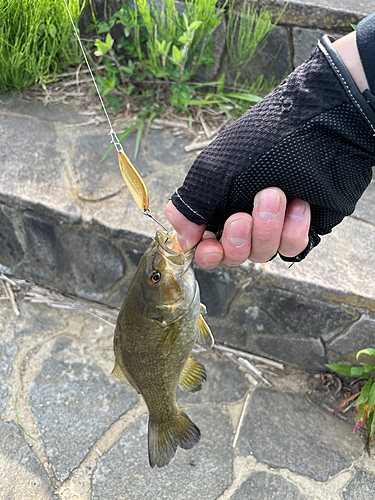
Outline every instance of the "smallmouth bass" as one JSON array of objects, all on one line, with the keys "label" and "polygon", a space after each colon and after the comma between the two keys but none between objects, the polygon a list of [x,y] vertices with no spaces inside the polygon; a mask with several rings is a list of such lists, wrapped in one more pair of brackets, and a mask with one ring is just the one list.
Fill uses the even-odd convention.
[{"label": "smallmouth bass", "polygon": [[185,253],[180,249],[175,232],[169,233],[159,230],[155,238],[142,257],[118,316],[114,338],[115,367],[112,374],[128,382],[143,396],[149,411],[148,451],[150,467],[162,467],[168,464],[175,454],[177,447],[191,449],[200,440],[200,430],[176,404],[176,392],[178,384],[183,390],[193,392],[199,391],[206,380],[205,367],[190,355],[196,339],[204,346],[211,347],[214,341],[209,328],[202,316],[206,311],[205,306],[200,303],[199,287],[194,274],[193,265],[194,250]]}]

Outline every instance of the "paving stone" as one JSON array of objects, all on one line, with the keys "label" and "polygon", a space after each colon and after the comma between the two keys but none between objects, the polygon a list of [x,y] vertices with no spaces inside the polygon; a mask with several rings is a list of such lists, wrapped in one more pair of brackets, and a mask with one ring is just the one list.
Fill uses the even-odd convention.
[{"label": "paving stone", "polygon": [[252,352],[260,354],[302,368],[307,371],[313,371],[325,369],[326,360],[324,346],[320,339],[310,338],[300,338],[278,337],[267,335],[252,335],[247,338],[245,347]]},{"label": "paving stone", "polygon": [[[249,285],[244,289],[248,294],[246,298],[251,307],[257,306],[263,313],[262,318],[255,309],[249,308],[248,313],[246,308],[241,310],[240,320],[245,328],[252,333],[257,333],[263,324],[263,333],[280,334],[282,330],[287,333],[305,337],[315,337],[341,329],[358,318],[358,314],[350,310],[328,304],[323,301],[315,300],[275,288],[267,288],[256,285]],[[279,326],[280,330],[275,327],[275,323]]]},{"label": "paving stone", "polygon": [[19,309],[21,313],[20,317],[13,316],[6,328],[7,340],[9,341],[18,338],[46,332],[52,332],[64,328],[67,324],[58,313],[56,309],[53,309],[43,304],[30,303],[26,302],[21,302],[19,305]]},{"label": "paving stone", "polygon": [[[116,198],[106,200],[102,202],[100,208],[93,214],[93,221],[100,226],[104,227],[115,235],[120,232],[127,237],[138,237],[141,243],[145,242],[145,237],[149,238],[155,235],[156,230],[160,229],[158,225],[148,217],[143,215],[127,189],[119,194]],[[181,184],[182,179],[176,175],[159,171],[147,184],[147,188],[149,193],[150,207],[154,216],[166,227],[171,227],[165,215],[164,209],[171,195],[179,184]]]},{"label": "paving stone", "polygon": [[[293,0],[289,2],[279,24],[284,24],[311,28],[334,29],[342,29],[346,30],[351,23],[357,24],[362,18],[369,14],[373,13],[373,0],[362,0],[358,2],[354,0],[342,0],[339,2],[332,2],[332,0]],[[274,16],[274,22],[288,0],[253,0],[254,5],[265,8]]]},{"label": "paving stone", "polygon": [[23,258],[24,254],[22,247],[16,235],[15,229],[13,225],[11,220],[0,210],[0,226],[1,230],[0,235],[0,259],[3,265],[9,266],[11,268],[15,266],[21,262]]},{"label": "paving stone", "polygon": [[129,289],[130,285],[130,279],[129,281],[123,284],[120,288],[120,289],[113,293],[109,292],[103,296],[103,302],[111,307],[112,307],[120,309]]},{"label": "paving stone", "polygon": [[184,147],[191,142],[191,140],[175,137],[168,131],[157,132],[153,131],[147,135],[147,143],[149,155],[154,159],[167,166],[178,165],[186,163],[190,161],[191,155],[184,150]]},{"label": "paving stone", "polygon": [[118,250],[107,239],[81,229],[57,224],[54,220],[45,217],[41,217],[25,212],[22,217],[26,234],[29,266],[26,271],[35,279],[44,280],[48,277],[53,284],[59,288],[85,297],[100,300],[103,291],[110,289],[114,282],[123,276],[125,271],[125,264]]},{"label": "paving stone", "polygon": [[206,356],[200,356],[193,354],[192,356],[205,366],[207,374],[207,380],[203,385],[201,391],[194,393],[185,392],[178,387],[177,396],[177,400],[179,404],[190,403],[194,404],[211,402],[212,403],[233,402],[238,400],[244,396],[249,387],[245,384],[242,373],[232,362],[224,360],[217,355],[213,354]]},{"label": "paving stone", "polygon": [[216,499],[232,484],[232,459],[231,438],[232,432],[228,417],[217,408],[211,407],[192,408],[188,410],[189,417],[197,424],[201,431],[201,440],[192,450],[182,450],[178,448],[176,455],[169,465],[161,469],[151,469],[148,463],[147,440],[147,418],[142,418],[126,432],[107,454],[103,455],[98,461],[92,480],[92,500],[127,500],[131,498],[141,498],[145,500],[175,500]]},{"label": "paving stone", "polygon": [[7,341],[6,328],[7,324],[10,322],[15,315],[14,311],[10,303],[10,301],[1,301],[0,310],[0,343],[5,342]]},{"label": "paving stone", "polygon": [[285,334],[284,329],[279,326],[269,315],[257,306],[248,305],[250,306],[234,307],[232,308],[228,316],[229,320],[237,323],[243,327],[248,333],[261,333],[277,335],[281,335]]},{"label": "paving stone", "polygon": [[355,476],[343,492],[343,496],[344,500],[374,500],[375,482],[375,477],[367,472],[361,470],[356,472]]},{"label": "paving stone", "polygon": [[6,408],[8,393],[8,387],[11,374],[12,368],[13,363],[18,351],[18,346],[12,345],[0,344],[0,419]]},{"label": "paving stone", "polygon": [[4,422],[0,424],[0,500],[19,500],[23,499],[44,500],[58,500],[60,497],[54,493],[50,480],[39,459],[24,439],[21,429],[13,422]]},{"label": "paving stone", "polygon": [[375,320],[365,315],[364,315],[344,333],[340,335],[330,342],[327,343],[327,348],[344,355],[350,354],[353,356],[360,350],[375,345]]},{"label": "paving stone", "polygon": [[[336,40],[343,36],[342,34],[328,33],[324,30],[310,29],[306,28],[294,27],[292,29],[294,51],[293,64],[295,68],[304,62],[310,55],[313,50],[317,45],[318,41],[326,34],[333,36]],[[352,30],[348,27],[348,33]]]},{"label": "paving stone", "polygon": [[206,306],[208,314],[211,316],[222,317],[226,315],[228,307],[236,292],[237,281],[230,273],[225,266],[222,265],[217,268],[208,271],[195,266],[195,272],[200,288],[202,303]]},{"label": "paving stone", "polygon": [[[77,186],[81,197],[87,200],[94,200],[94,201],[114,195],[122,189],[127,189],[120,170],[118,160],[118,156],[115,150],[111,151],[103,162],[100,161],[110,145],[108,134],[102,134],[100,135],[84,135],[79,137],[76,148],[74,163],[78,178]],[[152,170],[151,164],[147,158],[144,148],[142,146],[135,162],[133,158],[135,146],[135,134],[129,134],[122,142],[125,152],[143,178],[150,174]]]},{"label": "paving stone", "polygon": [[335,301],[339,297],[344,302],[355,304],[357,300],[356,296],[370,300],[371,308],[375,303],[375,288],[373,282],[373,273],[368,270],[375,269],[375,254],[372,250],[375,245],[375,232],[372,225],[351,217],[346,217],[341,224],[334,228],[331,234],[322,237],[322,242],[301,262],[289,268],[288,263],[283,262],[279,259],[275,259],[271,262],[267,263],[266,272],[264,276],[266,280],[271,278],[274,284],[289,282],[288,286],[293,288],[296,292],[301,291],[321,288],[321,294],[323,301],[332,297]]},{"label": "paving stone", "polygon": [[265,471],[252,473],[233,498],[233,500],[273,500],[277,499],[288,500],[306,500],[310,498],[302,494],[297,487],[281,477]]},{"label": "paving stone", "polygon": [[95,443],[116,419],[137,402],[137,396],[115,382],[97,365],[82,355],[82,349],[72,339],[58,338],[55,343],[50,355],[45,359],[40,373],[36,378],[29,391],[30,406],[41,433],[48,459],[58,480],[62,481],[66,479],[72,470],[78,466]]},{"label": "paving stone", "polygon": [[0,263],[0,272],[2,272],[4,274],[12,275],[12,270],[8,267]]},{"label": "paving stone", "polygon": [[[175,175],[168,172],[160,172],[148,183],[148,187],[150,199],[150,206],[156,218],[161,218],[161,222],[166,226],[171,227],[164,213],[165,206],[178,185],[180,185],[182,180],[182,176],[178,176],[178,171]],[[160,228],[154,223],[154,232]]]},{"label": "paving stone", "polygon": [[209,326],[216,341],[221,343],[225,343],[229,345],[240,347],[244,347],[246,340],[246,332],[238,325],[227,319],[227,321],[212,317],[208,315],[205,319]]},{"label": "paving stone", "polygon": [[373,225],[375,225],[375,212],[374,208],[375,196],[375,182],[373,179],[363,194],[356,206],[353,216],[364,221],[368,222]]},{"label": "paving stone", "polygon": [[[53,123],[43,120],[7,115],[0,115],[0,185],[2,189],[0,195],[0,200],[8,203],[20,205],[24,208],[35,208],[39,211],[56,215],[72,223],[80,220],[78,209],[70,193],[70,187],[61,158],[57,150],[56,139]],[[22,141],[20,142],[19,131],[22,131]]]},{"label": "paving stone", "polygon": [[238,449],[242,455],[252,454],[257,460],[277,468],[285,468],[313,479],[317,481],[324,482],[342,470],[350,466],[353,461],[362,455],[363,444],[358,437],[352,434],[351,428],[344,423],[308,403],[304,396],[299,394],[279,393],[272,390],[257,389],[253,394],[245,416],[239,439]]},{"label": "paving stone", "polygon": [[0,95],[0,111],[5,111],[24,115],[33,118],[37,118],[44,121],[48,121],[61,122],[69,124],[76,124],[88,122],[88,117],[85,115],[81,115],[76,107],[55,103],[50,103],[47,107],[41,102],[27,98],[21,94],[8,93]]},{"label": "paving stone", "polygon": [[146,247],[141,249],[133,248],[127,248],[122,246],[123,251],[124,251],[136,267],[138,267],[140,261],[143,255],[147,248],[147,245]]}]

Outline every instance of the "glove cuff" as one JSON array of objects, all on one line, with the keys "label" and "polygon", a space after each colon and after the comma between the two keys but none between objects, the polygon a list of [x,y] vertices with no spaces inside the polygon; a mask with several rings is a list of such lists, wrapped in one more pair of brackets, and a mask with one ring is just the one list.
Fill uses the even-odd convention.
[{"label": "glove cuff", "polygon": [[339,55],[331,43],[334,39],[326,34],[318,43],[318,47],[322,51],[331,67],[345,90],[348,96],[358,110],[361,116],[372,129],[375,137],[375,112],[366,99],[361,93],[347,68]]}]

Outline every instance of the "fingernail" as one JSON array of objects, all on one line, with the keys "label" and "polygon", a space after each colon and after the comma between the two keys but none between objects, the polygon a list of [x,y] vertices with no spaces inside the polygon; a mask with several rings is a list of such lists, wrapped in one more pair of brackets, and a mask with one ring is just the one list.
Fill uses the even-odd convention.
[{"label": "fingernail", "polygon": [[304,202],[300,203],[294,203],[291,208],[289,204],[286,212],[286,217],[287,217],[293,220],[298,220],[302,219],[304,214],[305,214],[306,208],[306,204],[307,203]]},{"label": "fingernail", "polygon": [[204,263],[205,264],[210,266],[214,265],[218,265],[222,260],[223,256],[221,253],[213,252],[214,253],[201,254],[201,258]]},{"label": "fingernail", "polygon": [[228,239],[231,244],[238,248],[243,246],[250,240],[251,226],[250,221],[243,219],[239,219],[232,222],[229,226],[227,236]]},{"label": "fingernail", "polygon": [[254,209],[255,207],[259,216],[265,221],[270,222],[275,219],[279,212],[281,200],[278,192],[273,189],[266,189],[256,196],[254,200]]}]

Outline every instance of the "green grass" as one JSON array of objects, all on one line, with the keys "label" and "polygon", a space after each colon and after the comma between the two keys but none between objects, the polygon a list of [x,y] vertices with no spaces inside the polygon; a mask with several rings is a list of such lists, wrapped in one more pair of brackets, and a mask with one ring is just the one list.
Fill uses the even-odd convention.
[{"label": "green grass", "polygon": [[[4,93],[12,90],[19,90],[37,82],[42,84],[53,80],[55,74],[64,67],[76,65],[81,56],[78,43],[73,35],[73,30],[63,0],[0,0],[0,92]],[[84,0],[68,0],[69,9],[76,24],[82,11]]]}]

